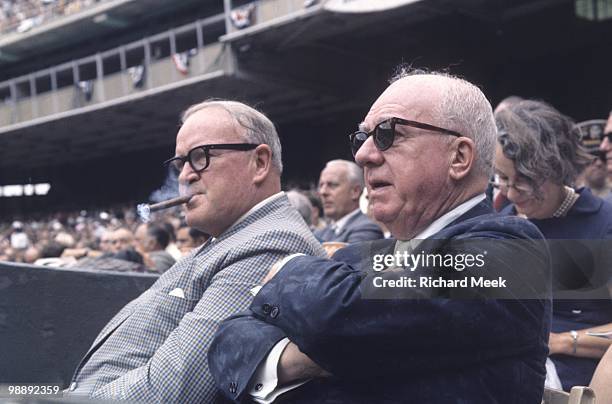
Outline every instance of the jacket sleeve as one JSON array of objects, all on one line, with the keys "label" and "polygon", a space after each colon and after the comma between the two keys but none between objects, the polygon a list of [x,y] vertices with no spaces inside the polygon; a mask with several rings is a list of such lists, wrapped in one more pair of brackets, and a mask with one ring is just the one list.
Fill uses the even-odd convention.
[{"label": "jacket sleeve", "polygon": [[251,312],[247,311],[231,317],[221,324],[210,348],[208,358],[209,368],[217,387],[229,399],[238,401],[245,398],[246,389],[258,366],[264,360],[275,345],[282,339],[286,337],[285,333],[279,328],[266,323],[253,317]]},{"label": "jacket sleeve", "polygon": [[[406,298],[380,299],[367,299],[362,295],[363,285],[372,279],[360,264],[303,256],[292,259],[257,295],[251,307],[255,316],[284,330],[289,338],[299,346],[300,350],[325,369],[342,378],[400,377],[424,371],[447,371],[448,369],[515,355],[545,355],[547,338],[550,325],[550,300],[546,297],[501,300],[480,298],[462,299],[427,298],[417,293]],[[501,272],[518,271],[515,279],[522,280],[520,269],[541,271],[542,281],[549,282],[549,257],[547,251],[541,251],[533,246],[517,251],[491,251],[489,265]],[[386,271],[379,274],[384,278],[390,276]],[[533,277],[524,277],[526,283]]]}]

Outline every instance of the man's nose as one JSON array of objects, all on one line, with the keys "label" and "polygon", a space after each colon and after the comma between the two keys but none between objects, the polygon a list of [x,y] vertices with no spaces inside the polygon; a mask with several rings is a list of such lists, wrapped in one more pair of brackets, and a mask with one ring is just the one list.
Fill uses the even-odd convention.
[{"label": "man's nose", "polygon": [[373,141],[373,137],[370,135],[362,145],[357,152],[355,156],[355,161],[359,166],[364,167],[368,165],[378,165],[382,164],[383,160],[383,156],[381,151],[377,149]]},{"label": "man's nose", "polygon": [[186,185],[187,185],[195,181],[199,178],[198,173],[194,171],[189,163],[185,163],[182,168],[179,174],[178,178],[179,184]]}]

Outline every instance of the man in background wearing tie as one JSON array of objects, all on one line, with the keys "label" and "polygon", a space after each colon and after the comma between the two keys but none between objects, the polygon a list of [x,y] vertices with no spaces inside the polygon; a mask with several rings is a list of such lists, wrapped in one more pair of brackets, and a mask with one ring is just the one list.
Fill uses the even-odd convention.
[{"label": "man in background wearing tie", "polygon": [[355,163],[345,160],[332,160],[327,163],[320,176],[319,185],[319,192],[323,206],[325,216],[332,222],[324,228],[315,232],[315,236],[323,242],[338,242],[353,243],[384,238],[382,231],[379,226],[362,213],[359,207],[359,199],[364,187],[363,170]]}]

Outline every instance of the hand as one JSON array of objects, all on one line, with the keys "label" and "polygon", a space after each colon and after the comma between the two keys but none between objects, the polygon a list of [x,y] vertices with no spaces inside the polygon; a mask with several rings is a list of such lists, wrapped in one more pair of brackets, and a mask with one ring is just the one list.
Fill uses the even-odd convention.
[{"label": "hand", "polygon": [[292,341],[285,348],[282,353],[278,365],[277,372],[279,385],[287,384],[294,381],[320,377],[328,377],[333,375],[322,368],[303,353],[300,350]]}]

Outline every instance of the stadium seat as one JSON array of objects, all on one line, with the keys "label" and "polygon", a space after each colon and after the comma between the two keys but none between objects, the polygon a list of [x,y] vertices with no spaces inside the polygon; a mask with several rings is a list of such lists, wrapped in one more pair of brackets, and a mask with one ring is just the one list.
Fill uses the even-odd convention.
[{"label": "stadium seat", "polygon": [[560,390],[548,388],[545,388],[542,404],[595,404],[595,395],[592,389],[588,387],[578,386],[574,386],[570,393]]}]

